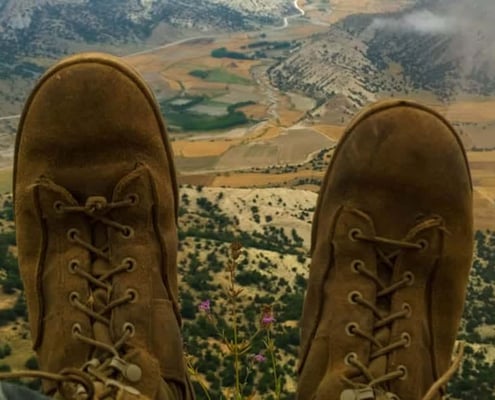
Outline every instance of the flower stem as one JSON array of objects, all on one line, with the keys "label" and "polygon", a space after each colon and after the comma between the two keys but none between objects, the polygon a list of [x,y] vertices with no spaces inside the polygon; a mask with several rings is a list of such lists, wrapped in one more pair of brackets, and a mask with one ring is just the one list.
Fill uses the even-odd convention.
[{"label": "flower stem", "polygon": [[267,349],[270,353],[273,371],[274,380],[275,384],[275,398],[276,400],[280,400],[281,390],[281,383],[277,373],[277,366],[274,347],[274,343],[271,337],[269,328],[268,330],[267,328]]},{"label": "flower stem", "polygon": [[202,381],[203,380],[199,379],[198,382],[206,396],[208,400],[211,400],[211,398],[208,390],[205,385]]},{"label": "flower stem", "polygon": [[235,385],[235,400],[241,400],[242,398],[240,378],[239,352],[238,343],[237,311],[237,298],[235,284],[235,279],[236,261],[232,259],[232,263],[230,269],[230,297],[232,304],[233,328],[234,344],[233,348],[234,354]]},{"label": "flower stem", "polygon": [[190,358],[186,358],[186,363],[188,371],[191,377],[195,377],[200,386],[205,394],[207,398],[207,400],[211,400],[211,395],[210,397],[209,391],[201,377],[199,377],[199,373],[195,367],[194,367]]}]

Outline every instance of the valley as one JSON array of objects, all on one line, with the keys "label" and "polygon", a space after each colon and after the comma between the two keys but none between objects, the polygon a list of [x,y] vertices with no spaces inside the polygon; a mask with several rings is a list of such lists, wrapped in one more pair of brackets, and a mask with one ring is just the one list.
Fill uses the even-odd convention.
[{"label": "valley", "polygon": [[[214,116],[226,115],[229,107],[243,105],[235,110],[244,113],[249,122],[230,129],[208,131],[177,131],[173,120],[169,122],[173,135],[173,145],[182,183],[232,187],[264,187],[281,186],[317,190],[326,166],[324,162],[315,168],[315,157],[324,148],[329,156],[357,107],[349,105],[352,89],[332,97],[324,103],[299,90],[282,89],[275,86],[269,77],[274,65],[299,52],[309,38],[327,31],[327,27],[310,18],[311,5],[306,4],[310,10],[298,18],[292,18],[289,25],[282,30],[274,30],[247,34],[243,33],[199,39],[163,49],[158,48],[145,54],[131,55],[127,58],[151,83],[159,99],[180,97],[184,99],[202,96],[201,102],[188,109],[184,115],[204,113]],[[481,229],[489,229],[495,222],[495,153],[490,150],[495,148],[495,98],[483,96],[462,96],[447,102],[426,91],[410,91],[406,90],[371,94],[367,102],[389,97],[404,97],[427,104],[445,115],[460,132],[473,164],[473,173],[476,184],[476,225]],[[219,48],[251,57],[254,50],[267,53],[255,59],[220,58],[212,57],[212,52]],[[281,51],[273,48],[282,43],[288,48]],[[347,78],[342,84],[350,84]]]},{"label": "valley", "polygon": [[[79,41],[81,34],[103,36],[99,27],[110,15],[93,16],[87,32],[79,26],[60,24],[60,34],[78,38],[75,42],[64,42],[64,51],[103,50],[120,55],[142,74],[153,90],[166,120],[178,170],[181,204],[179,224],[182,313],[185,319],[186,346],[199,371],[199,375],[213,391],[213,398],[220,398],[221,375],[230,380],[232,367],[224,349],[196,305],[209,298],[219,315],[226,315],[225,286],[228,281],[225,272],[231,238],[240,239],[244,246],[238,272],[245,297],[241,305],[247,326],[253,330],[262,305],[275,305],[285,378],[283,385],[285,398],[293,398],[298,339],[297,319],[301,309],[308,269],[311,222],[322,178],[347,124],[361,107],[384,98],[408,98],[428,105],[447,117],[460,133],[472,171],[475,207],[476,252],[460,339],[468,341],[469,360],[450,386],[454,397],[468,390],[467,398],[486,398],[491,389],[481,384],[484,376],[495,371],[495,335],[493,265],[495,254],[495,97],[488,71],[460,74],[458,57],[452,57],[453,41],[441,35],[412,36],[373,31],[374,24],[403,17],[429,1],[401,0],[341,0],[251,1],[203,0],[196,14],[183,4],[165,19],[157,1],[149,11],[136,9],[126,0],[118,16],[128,26],[121,37],[109,35],[104,42]],[[0,194],[0,283],[13,285],[13,290],[0,290],[0,364],[22,369],[31,355],[18,272],[8,254],[15,254],[10,199],[15,132],[22,104],[39,71],[26,77],[13,74],[7,79],[0,77]],[[261,365],[249,380],[254,400],[264,399],[271,390],[266,384],[269,368]],[[18,59],[24,69],[29,61],[44,70],[60,53],[59,43],[50,43],[51,48],[41,55]],[[33,10],[35,23],[54,22],[50,12]],[[58,17],[70,21],[66,0],[55,0],[63,5]],[[6,343],[13,347],[12,354],[2,357],[2,346]],[[144,26],[153,26],[148,35],[140,36]],[[432,65],[430,49],[440,61]],[[221,373],[211,373],[213,360]]]}]

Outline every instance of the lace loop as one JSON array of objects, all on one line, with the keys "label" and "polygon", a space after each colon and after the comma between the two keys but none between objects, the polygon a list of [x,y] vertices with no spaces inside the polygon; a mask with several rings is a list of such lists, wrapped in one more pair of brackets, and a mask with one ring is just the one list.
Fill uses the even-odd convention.
[{"label": "lace loop", "polygon": [[382,237],[378,236],[367,236],[363,234],[359,231],[354,234],[353,238],[358,240],[378,244],[390,245],[406,249],[422,249],[422,246],[419,244],[400,240],[396,240]]},{"label": "lace loop", "polygon": [[[380,357],[385,356],[401,348],[406,348],[410,346],[412,338],[408,332],[403,332],[397,339],[384,344],[376,336],[376,332],[382,328],[390,326],[397,320],[409,318],[412,312],[411,306],[407,302],[403,304],[400,310],[393,312],[387,312],[377,306],[375,302],[367,299],[358,291],[352,291],[348,298],[350,303],[363,307],[371,311],[376,319],[371,332],[365,332],[357,323],[352,322],[347,325],[345,330],[348,335],[360,337],[370,343],[373,348],[369,357],[370,362]],[[421,222],[402,240],[364,234],[359,228],[350,229],[348,236],[351,241],[356,242],[360,241],[372,244],[375,249],[377,263],[387,268],[390,275],[396,267],[399,256],[405,251],[426,251],[431,244],[424,238],[413,242],[417,234],[427,229],[436,228],[444,230],[442,220],[436,217]],[[407,370],[406,366],[400,366],[395,370],[387,372],[380,376],[374,376],[368,366],[357,358],[356,353],[349,353],[344,360],[347,365],[355,367],[368,383],[358,382],[345,376],[341,377],[342,381],[354,389],[342,391],[342,396],[360,398],[364,393],[371,398],[382,398],[399,399],[397,395],[383,391],[381,385],[397,379],[407,379]],[[414,274],[410,271],[405,271],[400,278],[388,284],[375,272],[369,269],[362,260],[355,260],[350,264],[353,272],[364,276],[374,283],[377,289],[376,298],[383,299],[406,287],[413,285],[415,280]],[[431,390],[437,392],[439,388]],[[386,246],[387,251],[381,246]]]},{"label": "lace loop", "polygon": [[[77,309],[89,317],[92,321],[100,323],[110,328],[112,310],[125,304],[133,302],[137,297],[137,292],[133,289],[128,291],[120,297],[112,299],[113,289],[112,279],[115,275],[134,271],[136,267],[136,261],[131,258],[125,258],[119,265],[111,266],[108,246],[98,247],[89,241],[85,240],[78,229],[68,229],[67,236],[68,240],[86,250],[91,254],[95,256],[94,261],[100,259],[110,265],[106,271],[97,275],[83,267],[79,260],[71,260],[68,265],[69,272],[77,275],[89,282],[91,288],[89,297],[86,301],[82,300],[80,294],[76,292],[72,292],[69,297],[70,303]],[[104,384],[105,388],[104,392],[99,394],[99,398],[105,398],[116,390],[123,390],[135,394],[139,394],[136,390],[117,381],[113,376],[117,373],[132,382],[138,382],[141,378],[141,369],[136,365],[127,363],[121,356],[120,352],[127,340],[135,334],[135,326],[128,323],[122,328],[122,335],[111,344],[106,343],[83,334],[81,324],[74,324],[72,330],[73,337],[96,350],[103,352],[98,357],[94,357],[78,370],[78,374],[85,377],[84,384],[78,388],[78,392],[85,393],[91,399],[94,392],[94,381],[98,381]],[[66,205],[61,202],[54,202],[54,208],[58,214],[71,213],[78,213],[88,217],[92,225],[98,223],[118,231],[126,238],[132,237],[133,233],[132,227],[120,223],[110,218],[109,211],[120,208],[135,206],[140,201],[137,194],[128,195],[123,201],[108,202],[105,197],[99,196],[89,197],[84,205]],[[97,295],[98,299],[106,298],[106,302],[95,307],[96,298],[94,291],[103,291],[104,295]]]}]

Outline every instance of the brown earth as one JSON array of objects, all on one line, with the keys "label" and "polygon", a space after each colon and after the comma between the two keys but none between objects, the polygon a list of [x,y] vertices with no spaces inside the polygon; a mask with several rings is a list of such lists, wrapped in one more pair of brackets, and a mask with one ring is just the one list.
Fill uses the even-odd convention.
[{"label": "brown earth", "polygon": [[460,101],[448,105],[434,106],[441,113],[446,116],[446,118],[452,122],[473,122],[480,123],[494,121],[495,119],[495,99],[481,99],[476,101]]},{"label": "brown earth", "polygon": [[233,146],[240,142],[235,140],[203,141],[189,141],[183,140],[181,141],[176,141],[172,142],[172,145],[175,155],[187,158],[218,156],[224,153]]},{"label": "brown earth", "polygon": [[251,105],[240,108],[238,109],[241,111],[245,113],[248,118],[256,120],[260,120],[266,118],[266,116],[268,112],[268,106],[261,104],[254,104],[256,105]]},{"label": "brown earth", "polygon": [[339,141],[342,136],[344,132],[345,128],[344,126],[332,125],[314,125],[313,124],[312,129],[322,134],[335,141]]},{"label": "brown earth", "polygon": [[474,198],[475,204],[474,208],[475,218],[475,224],[478,229],[494,229],[495,225],[495,151],[468,152],[468,158],[470,163],[474,189]]},{"label": "brown earth", "polygon": [[217,166],[220,169],[227,169],[232,170],[256,167],[262,168],[274,165],[301,164],[307,162],[309,155],[323,148],[332,146],[333,142],[326,137],[310,129],[300,128],[302,129],[295,129],[281,130],[276,137],[263,140],[258,139],[248,143],[244,143],[229,149],[224,155],[220,157]]},{"label": "brown earth", "polygon": [[211,186],[240,187],[254,187],[259,186],[264,187],[275,184],[279,184],[291,181],[298,178],[321,177],[323,176],[323,172],[316,172],[307,170],[294,173],[269,174],[263,173],[234,173],[227,175],[222,175],[215,177]]},{"label": "brown earth", "polygon": [[[415,0],[326,0],[314,7],[305,7],[308,15],[317,20],[329,23],[335,23],[350,15],[363,13],[380,13],[395,12],[415,3]],[[331,13],[327,12],[331,9]]]}]

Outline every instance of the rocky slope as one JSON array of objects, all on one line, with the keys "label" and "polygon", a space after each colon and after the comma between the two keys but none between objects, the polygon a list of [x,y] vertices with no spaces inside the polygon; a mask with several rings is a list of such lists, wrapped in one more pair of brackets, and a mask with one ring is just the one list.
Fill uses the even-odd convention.
[{"label": "rocky slope", "polygon": [[487,16],[495,14],[495,3],[481,0],[476,7],[466,7],[464,0],[440,1],[429,0],[420,2],[412,9],[388,15],[353,15],[333,26],[325,33],[312,38],[296,52],[271,70],[271,81],[282,89],[298,90],[315,97],[326,99],[339,95],[345,96],[349,101],[351,107],[357,108],[364,102],[372,100],[380,93],[403,93],[422,90],[432,92],[442,99],[448,99],[460,93],[487,95],[495,93],[495,64],[494,49],[495,30]]},{"label": "rocky slope", "polygon": [[[285,16],[297,13],[292,0],[252,0],[246,1],[212,0],[9,0],[0,0],[0,105],[3,115],[18,113],[18,108],[33,80],[38,77],[53,60],[74,52],[95,50],[123,54],[193,36],[241,30],[252,30],[264,26],[281,25]],[[5,132],[4,128],[0,126],[0,131]]]},{"label": "rocky slope", "polygon": [[208,0],[109,0],[105,1],[83,0],[0,0],[0,51],[11,56],[17,54],[44,55],[48,53],[64,51],[59,46],[62,41],[83,41],[103,44],[108,42],[123,43],[146,38],[158,23],[164,23],[181,28],[193,28],[199,31],[216,30],[237,30],[253,28],[262,24],[280,22],[283,16],[294,12],[293,3],[287,0],[256,0],[246,1]]},{"label": "rocky slope", "polygon": [[107,49],[111,46],[118,46],[123,49],[125,45],[143,43],[158,25],[167,27],[185,35],[209,31],[226,31],[254,29],[266,24],[281,24],[284,16],[296,12],[290,0],[252,0],[247,2],[222,0],[108,0],[104,1],[84,0],[0,0],[0,79],[28,78],[39,74],[44,63],[36,60],[56,57],[89,46],[99,49]]}]

